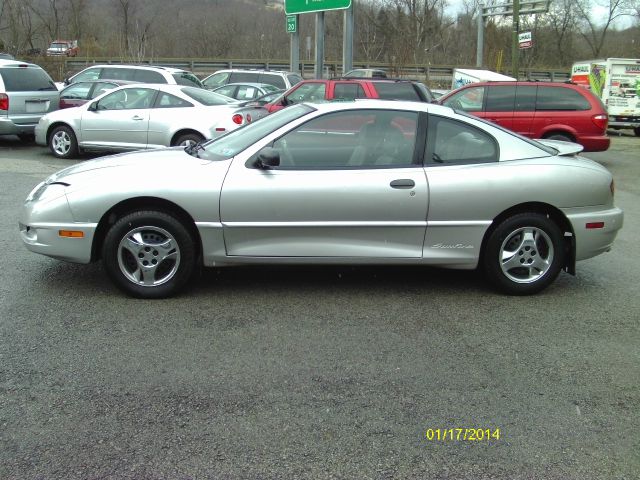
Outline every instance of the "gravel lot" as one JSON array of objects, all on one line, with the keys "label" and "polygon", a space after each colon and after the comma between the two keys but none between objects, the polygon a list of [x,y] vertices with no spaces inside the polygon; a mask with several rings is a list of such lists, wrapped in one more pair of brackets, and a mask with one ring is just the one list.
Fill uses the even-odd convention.
[{"label": "gravel lot", "polygon": [[[305,478],[564,479],[637,479],[640,468],[640,300],[638,295],[640,192],[640,137],[615,136],[609,152],[586,155],[606,165],[616,176],[618,205],[625,209],[625,225],[612,252],[578,264],[576,278],[563,273],[552,287],[535,297],[518,298],[496,295],[475,274],[420,268],[240,268],[206,271],[183,296],[163,301],[143,301],[126,298],[109,283],[100,264],[86,266],[67,264],[27,252],[17,231],[18,210],[29,190],[49,173],[75,162],[55,160],[45,149],[0,138],[0,351],[0,479],[130,479]],[[501,429],[499,440],[428,440],[426,430],[459,428]]]}]

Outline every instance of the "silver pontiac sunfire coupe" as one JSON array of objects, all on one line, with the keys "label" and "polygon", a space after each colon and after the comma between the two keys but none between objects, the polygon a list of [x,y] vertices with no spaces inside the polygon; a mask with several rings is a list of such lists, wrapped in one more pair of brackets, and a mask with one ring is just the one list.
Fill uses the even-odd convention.
[{"label": "silver pontiac sunfire coupe", "polygon": [[135,297],[154,298],[170,296],[184,286],[198,267],[267,263],[308,264],[419,264],[461,269],[481,268],[496,287],[509,294],[533,294],[547,287],[563,269],[573,275],[576,262],[608,251],[623,223],[623,212],[614,206],[614,185],[611,174],[599,164],[577,155],[581,147],[572,143],[532,141],[477,118],[434,104],[368,100],[362,101],[293,106],[204,144],[125,154],[79,163],[50,176],[26,197],[19,229],[27,249],[66,261],[88,263],[101,258],[109,275],[118,287]]}]

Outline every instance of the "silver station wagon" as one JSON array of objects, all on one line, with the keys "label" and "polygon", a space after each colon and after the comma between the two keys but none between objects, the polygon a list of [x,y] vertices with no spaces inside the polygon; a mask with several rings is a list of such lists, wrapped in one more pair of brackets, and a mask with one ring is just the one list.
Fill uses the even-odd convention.
[{"label": "silver station wagon", "polygon": [[19,228],[28,250],[71,262],[87,263],[101,259],[110,278],[124,291],[136,297],[155,298],[173,295],[187,283],[199,266],[223,266],[241,264],[418,264],[460,269],[483,269],[492,285],[509,294],[533,294],[545,288],[564,270],[574,275],[576,262],[608,251],[623,223],[623,212],[614,206],[614,184],[611,174],[601,165],[578,155],[581,146],[563,142],[538,143],[447,107],[426,103],[367,100],[363,101],[292,106],[202,145],[126,154],[79,163],[51,176],[34,188],[24,203]]}]

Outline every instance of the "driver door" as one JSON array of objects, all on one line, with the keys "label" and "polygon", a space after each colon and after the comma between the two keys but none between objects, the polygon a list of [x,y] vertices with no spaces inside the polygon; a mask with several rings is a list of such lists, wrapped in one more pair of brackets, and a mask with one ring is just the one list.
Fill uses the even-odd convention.
[{"label": "driver door", "polygon": [[80,146],[92,146],[111,147],[117,149],[135,149],[146,148],[148,141],[148,134],[150,111],[156,96],[157,90],[143,87],[135,87],[116,90],[97,101],[94,109],[90,107],[83,112],[81,123],[81,135],[79,140]]},{"label": "driver door", "polygon": [[428,187],[420,156],[415,154],[418,135],[418,113],[412,111],[364,110],[328,113],[295,128],[273,143],[280,156],[280,166],[266,170],[255,167],[251,158],[246,162],[233,162],[223,185],[220,208],[227,254],[231,256],[267,257],[380,258],[421,258],[426,226]]}]

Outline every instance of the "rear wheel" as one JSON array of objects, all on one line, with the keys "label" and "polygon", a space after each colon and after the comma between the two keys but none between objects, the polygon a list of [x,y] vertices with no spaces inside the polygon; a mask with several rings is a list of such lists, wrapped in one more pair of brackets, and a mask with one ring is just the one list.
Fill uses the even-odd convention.
[{"label": "rear wheel", "polygon": [[163,298],[174,294],[180,290],[192,276],[196,265],[196,246],[194,238],[185,225],[176,217],[168,213],[157,211],[139,211],[128,214],[117,221],[109,230],[104,241],[102,253],[104,266],[110,277],[119,288],[132,296],[142,298]]},{"label": "rear wheel", "polygon": [[61,158],[72,158],[78,155],[78,147],[76,137],[72,129],[67,126],[59,126],[54,128],[49,137],[49,147],[54,156]]},{"label": "rear wheel", "polygon": [[175,143],[176,146],[185,146],[183,147],[191,146],[197,143],[204,141],[204,137],[196,133],[188,133],[190,134],[185,134],[178,137]]},{"label": "rear wheel", "polygon": [[487,241],[483,259],[484,269],[489,280],[498,288],[506,293],[516,295],[524,295],[537,293],[552,283],[559,273],[564,263],[565,251],[562,231],[550,218],[537,213],[521,213],[508,218],[500,223],[491,233]]},{"label": "rear wheel", "polygon": [[640,136],[640,127],[635,127],[634,130],[634,132],[636,136]]},{"label": "rear wheel", "polygon": [[575,141],[573,138],[566,134],[558,133],[554,133],[545,137],[546,139],[553,140],[569,142],[573,142]]}]

